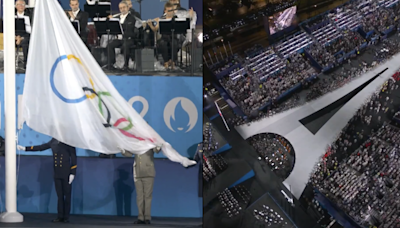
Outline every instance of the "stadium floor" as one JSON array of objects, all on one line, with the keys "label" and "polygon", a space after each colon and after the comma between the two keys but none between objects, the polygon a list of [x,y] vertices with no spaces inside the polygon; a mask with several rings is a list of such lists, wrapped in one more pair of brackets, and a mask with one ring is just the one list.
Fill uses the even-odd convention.
[{"label": "stadium floor", "polygon": [[0,223],[0,227],[10,228],[14,227],[33,228],[44,228],[48,227],[50,228],[54,227],[63,228],[71,227],[78,228],[104,228],[127,227],[136,227],[140,228],[143,227],[166,228],[179,227],[183,228],[202,227],[202,218],[152,218],[152,224],[148,225],[134,225],[133,223],[136,219],[136,217],[101,216],[89,215],[85,216],[81,215],[71,215],[70,219],[70,223],[64,224],[57,223],[53,223],[50,221],[57,216],[54,214],[28,214],[23,213],[24,219],[23,223],[10,224]]},{"label": "stadium floor", "polygon": [[[265,163],[258,162],[258,154],[248,142],[242,138],[238,132],[234,129],[227,131],[221,118],[216,118],[211,121],[213,125],[232,147],[232,149],[226,152],[224,157],[237,158],[246,162],[255,173],[255,180],[257,181],[257,185],[260,187],[257,191],[253,189],[253,195],[260,196],[264,193],[269,192],[276,200],[280,201],[282,208],[286,215],[290,216],[294,223],[300,228],[310,228],[310,222],[312,225],[315,221],[310,216],[306,214],[304,209],[300,207],[300,203],[295,199],[294,199],[296,207],[291,207],[280,191],[285,188],[282,183],[272,172]],[[233,175],[225,170],[224,175]],[[240,169],[235,169],[235,172],[239,172]],[[249,184],[253,186],[255,184]],[[205,202],[204,206],[206,206]],[[205,217],[205,221],[207,221]]]}]

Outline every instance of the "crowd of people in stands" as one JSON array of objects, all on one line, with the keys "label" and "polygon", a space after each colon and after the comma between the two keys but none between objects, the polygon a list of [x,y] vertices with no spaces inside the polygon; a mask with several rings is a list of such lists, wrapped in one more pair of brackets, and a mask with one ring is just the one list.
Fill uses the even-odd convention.
[{"label": "crowd of people in stands", "polygon": [[[249,73],[242,78],[242,82],[233,82],[226,78],[221,83],[225,87],[234,100],[248,117],[245,121],[241,117],[228,120],[235,125],[239,125],[261,119],[300,105],[297,101],[303,102],[303,99],[296,99],[299,97],[293,97],[284,102],[276,102],[275,99],[290,89],[298,83],[311,76],[314,72],[304,69],[315,69],[306,61],[307,57],[303,56],[300,62],[294,61],[290,61],[282,60],[285,64],[285,68],[273,76],[269,76],[267,80],[260,80]],[[337,61],[346,54],[353,50],[357,50],[350,58],[360,54],[359,50],[360,46],[366,42],[370,44],[379,44],[381,48],[368,48],[375,51],[374,56],[375,60],[371,63],[362,62],[362,64],[353,66],[350,59],[344,59],[344,63],[349,63],[352,68],[339,70],[339,73],[334,72],[328,73],[329,77],[320,77],[319,82],[314,84],[308,83],[309,86],[302,86],[303,89],[310,89],[306,96],[306,101],[312,100],[340,87],[373,68],[379,63],[385,62],[388,59],[400,51],[400,43],[394,39],[385,39],[376,41],[366,40],[357,32],[349,30],[345,27],[341,32],[341,36],[326,46],[314,41],[311,45],[305,48],[305,49],[318,64],[323,68],[331,65],[338,66],[342,64]],[[375,6],[374,14],[375,21],[366,20],[365,17],[361,17],[360,25],[363,25],[364,31],[368,31],[367,27],[373,28],[378,35],[382,35],[378,29],[381,24],[386,26],[393,25],[397,27],[398,25],[397,15],[400,15],[400,3],[396,7],[388,8]],[[322,17],[312,23],[307,25],[309,28],[324,21],[326,17]],[[272,104],[269,109],[259,109],[269,103]],[[340,55],[336,54],[341,51],[344,52]],[[357,18],[353,14],[352,18]],[[278,56],[280,52],[275,52]]]},{"label": "crowd of people in stands", "polygon": [[394,93],[399,91],[400,82],[390,79],[360,108],[318,162],[310,179],[310,184],[317,189],[349,215],[355,221],[363,226],[390,227],[399,227],[400,221],[399,191],[400,187],[400,169],[398,165],[400,161],[400,129],[392,125],[391,120],[398,108],[394,105],[396,97]]},{"label": "crowd of people in stands", "polygon": [[[382,32],[387,28],[387,19],[384,18],[387,18],[389,15],[389,11],[385,10],[379,10],[380,9],[373,11],[372,13],[363,18],[362,24],[366,32],[377,30],[376,31]],[[381,27],[385,25],[386,25],[385,27]]]},{"label": "crowd of people in stands", "polygon": [[378,52],[375,53],[375,56],[378,62],[383,62],[387,60],[390,57],[399,52],[400,52],[400,43],[394,40],[391,40],[387,39],[382,41],[382,49]]},{"label": "crowd of people in stands", "polygon": [[339,52],[341,51],[345,52],[341,54],[336,56],[338,58],[345,56],[343,55],[355,49],[358,49],[365,40],[361,37],[359,33],[349,30],[343,32],[343,35],[335,40],[326,47],[326,49],[330,54],[334,55]]},{"label": "crowd of people in stands", "polygon": [[378,15],[376,16],[380,19],[376,20],[375,28],[378,29],[376,30],[382,33],[386,30],[387,30],[389,26],[395,25],[395,16],[388,10],[379,10],[377,11],[376,11]]},{"label": "crowd of people in stands", "polygon": [[306,100],[309,101],[313,100],[321,96],[337,89],[341,87],[352,80],[361,76],[372,68],[372,64],[368,64],[364,62],[359,68],[355,67],[348,69],[344,68],[340,71],[331,73],[329,77],[324,78],[320,81],[310,86],[309,91],[306,96]]},{"label": "crowd of people in stands", "polygon": [[217,75],[221,72],[222,72],[227,69],[228,69],[233,66],[239,63],[240,61],[241,60],[237,57],[239,56],[229,56],[228,58],[220,61],[211,66],[210,67],[210,68],[216,76]]},{"label": "crowd of people in stands", "polygon": [[325,50],[325,49],[321,44],[317,43],[313,43],[308,47],[306,49],[307,52],[312,56],[314,60],[316,60],[319,65],[323,68],[327,67],[336,63],[336,60],[334,56]]},{"label": "crowd of people in stands", "polygon": [[245,51],[246,56],[249,56],[247,57],[252,58],[257,55],[263,52],[264,50],[264,49],[261,44],[257,44],[252,47],[246,50]]},{"label": "crowd of people in stands", "polygon": [[221,79],[220,82],[235,101],[237,101],[243,112],[247,115],[251,116],[254,112],[258,112],[261,107],[269,101],[277,99],[279,95],[288,90],[297,84],[303,81],[317,72],[313,69],[308,61],[301,55],[295,52],[294,54],[290,55],[286,64],[286,68],[285,68],[279,72],[263,81],[249,69],[246,70],[247,74],[237,79],[233,80],[228,77]]}]

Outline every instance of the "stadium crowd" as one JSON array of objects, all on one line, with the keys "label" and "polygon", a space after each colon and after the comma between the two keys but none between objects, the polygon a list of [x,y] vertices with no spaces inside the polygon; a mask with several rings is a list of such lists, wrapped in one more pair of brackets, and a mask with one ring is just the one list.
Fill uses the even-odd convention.
[{"label": "stadium crowd", "polygon": [[323,46],[317,43],[314,43],[307,47],[306,50],[312,57],[314,59],[318,62],[319,65],[323,68],[327,67],[331,65],[335,65],[336,63],[335,57],[331,54],[325,50]]},{"label": "stadium crowd", "polygon": [[306,96],[306,100],[309,101],[313,100],[321,96],[337,89],[341,87],[352,80],[361,76],[372,68],[372,66],[364,62],[361,67],[357,68],[358,67],[353,67],[349,69],[344,68],[339,72],[333,72],[330,77],[324,78],[320,81],[310,86],[309,91]]},{"label": "stadium crowd", "polygon": [[[225,87],[227,91],[238,104],[246,115],[251,115],[269,101],[277,99],[279,95],[306,79],[311,75],[316,73],[315,69],[313,69],[308,61],[301,55],[296,53],[290,55],[285,68],[263,81],[250,69],[245,70],[248,73],[234,80],[226,77],[220,80],[221,84]],[[235,71],[241,70],[239,68]]]},{"label": "stadium crowd", "polygon": [[[226,77],[221,80],[221,84],[227,89],[227,91],[245,114],[248,118],[238,117],[227,119],[232,125],[240,125],[268,117],[280,112],[297,106],[321,96],[340,87],[374,68],[378,64],[384,62],[400,51],[400,42],[394,38],[380,40],[380,36],[384,35],[378,32],[378,40],[365,39],[357,32],[345,29],[342,29],[340,37],[330,43],[326,46],[314,41],[311,45],[304,49],[309,55],[294,54],[295,58],[281,59],[285,67],[277,71],[273,68],[269,68],[255,75],[251,73],[258,70],[253,68],[245,70],[241,77],[234,80],[232,78]],[[309,56],[319,64],[322,69],[329,66],[337,67],[346,63],[350,64],[350,70],[343,67],[341,69],[326,73],[327,77],[318,74],[317,84],[305,79],[317,74],[318,70],[312,64]],[[352,58],[360,54],[360,46],[367,42],[371,45],[366,49],[373,52],[374,61],[368,63],[363,61],[359,64],[352,65]],[[300,99],[295,95],[281,103],[278,98],[283,94],[296,86],[300,81],[302,84],[301,89],[306,89],[306,99]],[[397,6],[390,10],[378,6],[376,11],[382,13],[387,11],[392,12],[391,16],[396,15],[400,8]],[[385,18],[375,17],[380,24],[388,25]],[[375,28],[379,25],[368,23],[364,20],[360,20],[360,26],[364,23]],[[323,18],[307,26],[312,27],[325,19]],[[345,61],[341,62],[337,61],[346,55]],[[351,56],[347,56],[353,49],[355,51]],[[275,57],[270,62],[278,62]],[[279,57],[279,52],[275,51],[274,54]],[[397,24],[399,20],[389,22]],[[246,69],[246,64],[242,64],[242,68]],[[262,76],[267,74],[270,75],[268,77]],[[273,48],[264,50],[275,50]],[[259,80],[261,76],[264,80]],[[265,107],[269,104],[269,109]]]},{"label": "stadium crowd", "polygon": [[392,118],[399,107],[395,106],[399,104],[395,92],[399,92],[399,81],[389,79],[376,93],[372,95],[356,113],[318,162],[311,176],[309,183],[336,204],[355,221],[363,226],[371,226],[387,228],[392,227],[400,227],[400,208],[399,204],[400,176],[400,169],[398,165],[400,161],[400,129],[391,124]]}]

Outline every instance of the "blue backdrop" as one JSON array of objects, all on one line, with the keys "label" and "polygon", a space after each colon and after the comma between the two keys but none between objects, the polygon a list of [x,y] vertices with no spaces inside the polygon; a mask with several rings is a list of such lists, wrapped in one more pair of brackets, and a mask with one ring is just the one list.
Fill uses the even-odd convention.
[{"label": "blue backdrop", "polygon": [[[202,120],[201,116],[202,106],[202,77],[177,77],[155,76],[108,76],[121,95],[128,101],[133,97],[141,96],[148,102],[148,110],[144,118],[153,128],[157,132],[181,154],[187,157],[193,157],[198,143],[202,141]],[[33,131],[25,123],[23,128],[19,133],[19,144],[27,146],[42,144],[50,140],[50,137]],[[185,100],[191,102],[195,105],[197,110],[193,110],[185,111],[180,102],[166,106],[173,99],[180,101]],[[20,96],[23,92],[24,74],[16,74],[16,94]],[[77,149],[78,156],[97,156],[98,154],[89,150]],[[4,75],[0,73],[0,101],[4,101]],[[133,106],[140,114],[143,108],[143,102],[134,102]],[[1,119],[1,124],[0,135],[4,137],[4,118]],[[51,155],[51,150],[36,153],[38,155]],[[4,117],[4,102],[1,102],[1,111],[2,117]],[[166,158],[161,152],[155,156]],[[195,114],[197,111],[197,121],[194,122]],[[165,116],[170,121],[163,121]],[[168,127],[167,122],[170,122],[170,128]],[[27,152],[19,152],[23,155]]]},{"label": "blue backdrop", "polygon": [[[142,19],[152,19],[161,16],[163,12],[165,3],[164,1],[156,0],[142,0]],[[121,0],[111,0],[112,6],[112,10],[118,12],[119,12],[118,5]],[[59,0],[60,3],[64,9],[70,9],[69,4],[69,0]],[[181,4],[183,8],[188,8],[188,4],[189,6],[188,0],[181,0]],[[133,5],[133,7],[138,13],[139,11],[139,5],[136,1],[132,1]],[[85,7],[83,7],[86,2],[86,0],[79,0],[80,4],[80,8],[82,9]]]},{"label": "blue backdrop", "polygon": [[[155,18],[161,16],[163,9],[165,3],[158,0],[144,0],[142,3],[142,19],[150,19]],[[181,5],[185,8],[193,7],[196,12],[198,17],[197,24],[202,24],[203,20],[203,6],[202,1],[196,0],[181,0]],[[70,9],[69,4],[69,0],[58,0],[64,9]],[[118,11],[118,4],[121,0],[112,0],[113,10]],[[139,4],[133,1],[133,8],[139,12]],[[0,18],[3,14],[2,4],[3,0],[0,0]],[[81,9],[83,9],[84,3],[85,5],[86,0],[79,0]],[[30,1],[26,0],[27,4]]]},{"label": "blue backdrop", "polygon": [[[100,158],[78,158],[78,165],[76,177],[72,185],[72,199],[71,214],[84,214],[137,216],[138,212],[136,204],[136,192],[133,180],[133,158],[104,159]],[[198,177],[199,165],[185,169],[179,164],[171,162],[165,159],[155,159],[156,174],[153,193],[153,197],[151,215],[157,217],[185,217],[198,218],[202,217],[202,198],[198,198]],[[40,213],[57,213],[57,198],[53,181],[53,158],[49,156],[21,156],[18,160],[18,175],[17,204],[19,212]],[[5,211],[4,178],[4,157],[0,157],[0,211]]]}]

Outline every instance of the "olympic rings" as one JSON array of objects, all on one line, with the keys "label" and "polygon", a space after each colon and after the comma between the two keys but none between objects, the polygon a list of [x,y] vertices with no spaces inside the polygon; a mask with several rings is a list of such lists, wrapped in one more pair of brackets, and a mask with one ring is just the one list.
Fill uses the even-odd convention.
[{"label": "olympic rings", "polygon": [[[115,127],[124,135],[128,137],[137,139],[141,141],[147,140],[136,136],[128,132],[128,131],[134,127],[130,118],[127,119],[123,117],[118,119],[113,125],[111,122],[111,113],[109,109],[105,103],[100,96],[107,96],[112,97],[110,93],[101,91],[96,92],[93,81],[88,70],[85,66],[80,59],[73,55],[63,55],[57,58],[51,69],[50,76],[50,83],[52,90],[56,96],[66,103],[79,103],[87,99],[93,99],[98,96],[98,105],[99,111],[104,118],[103,105],[107,114],[106,119],[106,123],[102,125],[107,128]],[[60,62],[67,59],[68,60],[75,59],[84,69],[89,78],[90,83],[93,88],[85,87],[82,88],[85,93],[82,97],[75,99],[70,99],[63,96],[58,90],[55,85],[54,80],[55,71],[57,67]],[[128,126],[122,128],[118,128],[119,123],[120,124],[124,122],[129,122]],[[154,140],[148,139],[150,141],[154,143]],[[91,94],[86,94],[86,92],[91,92]]]},{"label": "olympic rings", "polygon": [[56,59],[56,60],[52,67],[50,74],[50,81],[51,87],[56,96],[66,103],[79,103],[85,100],[86,100],[86,98],[92,99],[96,96],[94,94],[90,96],[85,95],[79,98],[75,99],[71,99],[67,98],[62,95],[61,94],[56,87],[54,81],[55,70],[56,70],[59,63],[63,60],[69,60],[74,59],[83,67],[89,78],[90,83],[92,86],[94,91],[94,84],[87,69],[83,64],[80,59],[73,55],[63,55]]}]

